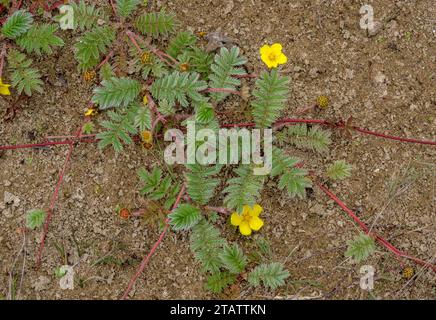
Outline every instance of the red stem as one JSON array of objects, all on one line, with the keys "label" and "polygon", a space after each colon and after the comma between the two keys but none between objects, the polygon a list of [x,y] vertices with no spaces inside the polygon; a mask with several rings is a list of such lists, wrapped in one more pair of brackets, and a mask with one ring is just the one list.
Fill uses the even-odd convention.
[{"label": "red stem", "polygon": [[114,3],[113,0],[110,0],[110,2],[114,15],[117,15],[116,8]]},{"label": "red stem", "polygon": [[139,46],[136,40],[136,39],[141,40],[141,42],[153,53],[163,62],[167,64],[172,67],[173,67],[179,63],[178,61],[169,55],[159,50],[148,45],[148,44],[143,41],[141,39],[138,35],[133,32],[129,30],[126,30],[126,33],[131,41],[140,52],[141,53],[143,52],[141,48]]},{"label": "red stem", "polygon": [[[377,136],[383,138],[402,142],[422,144],[429,145],[436,145],[436,141],[429,141],[409,138],[405,138],[388,135],[383,134],[356,127],[352,127],[359,133]],[[53,142],[49,142],[36,144],[32,144],[12,145],[0,146],[0,150],[6,150],[23,149],[41,147],[56,145],[65,145],[70,143],[70,140],[65,140],[63,141]],[[276,124],[303,123],[309,123],[329,126],[334,127],[342,127],[339,125],[335,125],[325,120],[311,119],[284,119],[276,122]],[[250,127],[255,126],[255,123],[240,123],[236,124],[224,124],[220,126],[224,128],[233,127]],[[99,141],[97,139],[91,140],[85,140],[82,139],[78,141],[88,143]],[[152,101],[148,94],[149,101]]]},{"label": "red stem", "polygon": [[64,4],[66,2],[63,0],[61,0],[56,2],[48,8],[48,11],[52,11],[58,8]]},{"label": "red stem", "polygon": [[106,56],[104,60],[102,60],[100,64],[96,67],[96,70],[99,70],[105,63],[109,61],[109,59],[113,56],[114,52],[115,51],[110,51],[108,55]]},{"label": "red stem", "polygon": [[436,265],[433,264],[409,255],[401,251],[394,246],[382,237],[375,233],[370,233],[367,225],[360,220],[354,212],[350,209],[334,194],[325,186],[315,180],[316,185],[328,196],[340,206],[360,227],[365,233],[372,236],[381,244],[390,251],[394,253],[396,256],[405,258],[413,261],[418,264],[429,268],[436,272]]},{"label": "red stem", "polygon": [[[169,225],[169,220],[170,219],[166,218],[164,228],[158,239],[148,254],[144,258],[140,265],[135,274],[131,279],[121,299],[124,300],[128,298],[128,296],[139,277],[147,265],[150,258],[155,252],[164,238],[168,229]],[[182,197],[185,192],[185,185],[183,185],[175,202],[173,206],[171,211],[173,211],[179,204]]]},{"label": "red stem", "polygon": [[[364,134],[371,135],[387,139],[409,143],[423,144],[428,145],[436,145],[436,141],[423,140],[410,138],[406,138],[390,135],[383,134],[358,127],[353,126],[349,128],[359,133]],[[347,126],[342,123],[333,123],[329,121],[320,119],[300,119],[286,118],[277,121],[274,125],[280,125],[296,123],[306,123],[317,124],[331,127],[336,128],[344,128]],[[238,123],[236,124],[226,124],[220,126],[222,127],[251,127],[255,126],[255,123]]]},{"label": "red stem", "polygon": [[416,139],[412,138],[406,138],[389,135],[384,134],[375,132],[365,129],[357,127],[351,127],[357,132],[369,135],[371,135],[387,139],[404,142],[409,143],[425,144],[430,145],[436,145],[436,141],[432,141]]},{"label": "red stem", "polygon": [[[67,168],[70,161],[73,150],[75,145],[73,141],[69,141],[69,148],[64,165],[60,173],[56,187],[54,192],[52,198],[48,211],[48,214],[44,224],[44,229],[39,248],[37,253],[36,266],[37,270],[40,267],[43,250],[45,245],[45,241],[47,236],[50,223],[52,219],[53,212],[56,202],[58,198],[59,192],[62,185]],[[76,137],[79,138],[81,137],[82,129],[83,126],[81,125],[77,132]]]},{"label": "red stem", "polygon": [[5,60],[7,44],[5,43],[4,43],[1,50],[0,57],[0,79],[2,78],[4,66],[4,60]]},{"label": "red stem", "polygon": [[133,44],[142,55],[143,51],[139,46],[135,38],[135,34],[129,30],[127,30],[126,33],[129,38]]}]

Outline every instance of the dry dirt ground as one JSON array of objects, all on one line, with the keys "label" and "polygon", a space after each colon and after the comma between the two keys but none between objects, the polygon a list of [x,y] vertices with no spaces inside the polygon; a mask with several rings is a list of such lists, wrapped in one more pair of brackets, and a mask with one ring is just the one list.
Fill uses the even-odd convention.
[{"label": "dry dirt ground", "polygon": [[[321,94],[329,96],[332,105],[328,110],[307,116],[333,119],[353,117],[357,125],[397,135],[435,140],[436,136],[436,10],[434,0],[380,1],[299,0],[291,1],[230,0],[224,1],[196,0],[150,1],[152,9],[164,8],[177,14],[182,29],[188,28],[195,32],[212,32],[217,30],[229,34],[249,59],[249,70],[255,73],[265,69],[258,56],[259,47],[266,43],[281,42],[290,61],[283,69],[291,78],[291,96],[286,111],[286,116],[294,116],[297,108],[310,104]],[[271,244],[271,259],[284,262],[291,275],[285,286],[273,292],[250,287],[245,281],[215,297],[203,288],[205,280],[189,248],[188,236],[171,232],[162,243],[132,292],[133,299],[218,298],[243,299],[274,298],[357,299],[436,299],[436,274],[415,265],[416,276],[411,282],[402,277],[403,266],[414,266],[406,260],[403,265],[390,253],[380,246],[365,264],[374,266],[376,272],[375,287],[371,293],[359,289],[360,267],[344,257],[346,242],[358,234],[358,229],[346,215],[316,187],[307,200],[290,199],[273,188],[266,188],[259,202],[264,206],[266,225],[256,236],[248,240],[237,235],[223,216],[216,222],[229,240],[236,241],[248,252],[255,253],[257,244],[266,239]],[[41,234],[39,230],[28,233],[25,243],[26,261],[19,299],[116,299],[121,295],[142,258],[157,239],[160,231],[156,223],[148,224],[138,219],[123,220],[114,212],[117,204],[134,208],[141,205],[136,169],[155,166],[159,150],[146,152],[139,146],[129,146],[117,157],[112,150],[99,151],[94,144],[81,144],[74,150],[51,224],[41,268],[34,270],[35,256]],[[371,224],[378,213],[382,213],[373,228],[399,248],[425,260],[435,260],[436,248],[436,151],[434,147],[400,143],[367,136],[355,136],[351,141],[334,132],[332,149],[324,156],[287,148],[288,152],[300,156],[311,170],[321,171],[334,160],[343,159],[354,166],[352,177],[344,182],[331,185],[332,190],[366,222]],[[30,209],[48,206],[68,147],[3,152],[0,157],[0,297],[8,294],[9,272],[22,245],[22,235],[16,231],[25,223],[25,213]],[[67,45],[53,56],[37,62],[45,76],[46,92],[23,103],[23,111],[11,122],[0,122],[0,145],[41,141],[45,136],[74,133],[83,121],[83,111],[94,87],[82,81],[73,57],[72,46],[77,33],[62,32]],[[359,8],[364,4],[374,5],[375,19],[381,22],[381,28],[371,38],[359,26]],[[74,290],[61,290],[54,269],[63,264],[76,265],[76,285]],[[225,107],[236,112],[233,121],[243,120],[239,100],[231,99]],[[6,191],[18,197],[14,205],[4,203],[3,196]],[[1,97],[0,112],[4,113],[11,100]],[[21,257],[15,267],[15,273],[20,276]]]}]

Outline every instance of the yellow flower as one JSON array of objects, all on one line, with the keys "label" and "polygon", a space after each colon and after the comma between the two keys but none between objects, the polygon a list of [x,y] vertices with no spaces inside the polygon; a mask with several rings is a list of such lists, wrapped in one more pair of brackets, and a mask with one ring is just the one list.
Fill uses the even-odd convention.
[{"label": "yellow flower", "polygon": [[415,274],[415,272],[413,268],[411,267],[407,267],[403,269],[403,278],[407,280],[408,280],[412,279]]},{"label": "yellow flower", "polygon": [[191,66],[187,63],[183,63],[179,65],[179,69],[181,72],[185,72],[189,71],[190,67]]},{"label": "yellow flower", "polygon": [[143,100],[143,104],[146,105],[148,104],[148,99],[147,95],[144,95]]},{"label": "yellow flower", "polygon": [[92,107],[90,108],[89,108],[85,111],[84,115],[87,117],[91,117],[96,115],[98,114],[98,110],[96,108]]},{"label": "yellow flower", "polygon": [[319,96],[317,99],[317,105],[320,109],[324,109],[328,107],[329,105],[329,100],[327,96]]},{"label": "yellow flower", "polygon": [[204,38],[207,34],[208,33],[204,31],[200,31],[196,34],[201,38]]},{"label": "yellow flower", "polygon": [[147,130],[146,130],[141,133],[141,135],[142,141],[147,144],[152,144],[153,140],[153,136],[151,132]]},{"label": "yellow flower", "polygon": [[86,71],[83,76],[85,81],[89,82],[94,80],[96,76],[96,72],[93,70],[89,71]]},{"label": "yellow flower", "polygon": [[285,54],[283,53],[282,52],[282,45],[278,43],[276,43],[271,46],[267,45],[265,45],[260,48],[260,52],[262,61],[271,69],[272,68],[277,68],[279,64],[284,64],[287,62],[287,58]]},{"label": "yellow flower", "polygon": [[3,83],[1,77],[0,80],[0,95],[11,95],[9,88],[12,85],[6,84]]},{"label": "yellow flower", "polygon": [[234,226],[239,227],[239,230],[242,235],[247,236],[251,235],[252,231],[257,231],[261,229],[264,223],[259,217],[259,216],[263,209],[260,205],[257,204],[252,207],[246,205],[244,206],[241,214],[234,212],[231,216],[230,222]]},{"label": "yellow flower", "polygon": [[145,149],[151,149],[153,146],[153,135],[151,131],[146,130],[141,133],[142,144]]},{"label": "yellow flower", "polygon": [[141,56],[141,62],[145,65],[150,65],[152,62],[152,57],[150,53],[148,52],[144,52]]}]

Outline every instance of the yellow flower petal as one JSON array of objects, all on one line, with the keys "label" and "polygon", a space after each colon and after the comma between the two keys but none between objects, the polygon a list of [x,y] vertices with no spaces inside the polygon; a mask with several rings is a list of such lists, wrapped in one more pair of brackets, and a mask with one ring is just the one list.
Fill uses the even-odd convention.
[{"label": "yellow flower petal", "polygon": [[260,218],[256,217],[252,217],[249,221],[249,226],[252,230],[257,231],[261,229],[264,224],[264,223]]},{"label": "yellow flower petal", "polygon": [[270,64],[270,59],[269,59],[267,54],[263,54],[262,56],[261,54],[261,58],[262,62],[263,62],[270,68],[272,68],[268,65]]},{"label": "yellow flower petal", "polygon": [[247,215],[249,215],[251,211],[251,210],[250,206],[246,205],[244,205],[243,208],[242,212],[242,216]]},{"label": "yellow flower petal", "polygon": [[287,59],[288,60],[286,55],[282,53],[278,56],[277,60],[278,64],[283,64],[287,63]]},{"label": "yellow flower petal", "polygon": [[231,215],[231,217],[230,221],[233,226],[238,226],[242,223],[243,219],[241,215],[240,215],[235,212]]},{"label": "yellow flower petal", "polygon": [[269,45],[265,45],[260,48],[260,52],[261,56],[267,56],[269,55],[271,51],[271,47]]},{"label": "yellow flower petal", "polygon": [[252,209],[250,213],[250,215],[254,217],[258,217],[263,210],[263,209],[260,205],[256,204],[255,204]]},{"label": "yellow flower petal", "polygon": [[11,94],[9,88],[11,85],[3,83],[2,79],[0,77],[0,94],[3,95],[9,95]]},{"label": "yellow flower petal", "polygon": [[274,66],[274,62],[270,60],[268,56],[262,56],[261,58],[263,62],[267,65],[268,68],[273,68]]},{"label": "yellow flower petal", "polygon": [[6,85],[2,84],[0,86],[0,95],[11,95],[11,93],[9,89],[10,85]]},{"label": "yellow flower petal", "polygon": [[251,235],[252,231],[248,222],[247,221],[243,221],[239,226],[240,233],[245,236],[247,236]]},{"label": "yellow flower petal", "polygon": [[267,65],[270,69],[273,68],[277,68],[278,66],[278,62],[276,61],[270,61]]},{"label": "yellow flower petal", "polygon": [[281,53],[282,49],[282,45],[278,43],[276,43],[271,46],[272,51],[278,54]]}]

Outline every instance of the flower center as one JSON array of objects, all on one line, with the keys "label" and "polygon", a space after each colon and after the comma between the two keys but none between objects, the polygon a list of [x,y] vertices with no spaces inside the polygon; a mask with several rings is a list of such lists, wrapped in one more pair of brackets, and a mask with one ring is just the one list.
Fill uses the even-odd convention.
[{"label": "flower center", "polygon": [[268,55],[269,60],[274,61],[276,61],[278,56],[277,55],[276,53],[272,52]]},{"label": "flower center", "polygon": [[242,215],[242,219],[246,221],[248,221],[250,219],[250,215],[247,211],[247,213],[243,213]]}]

